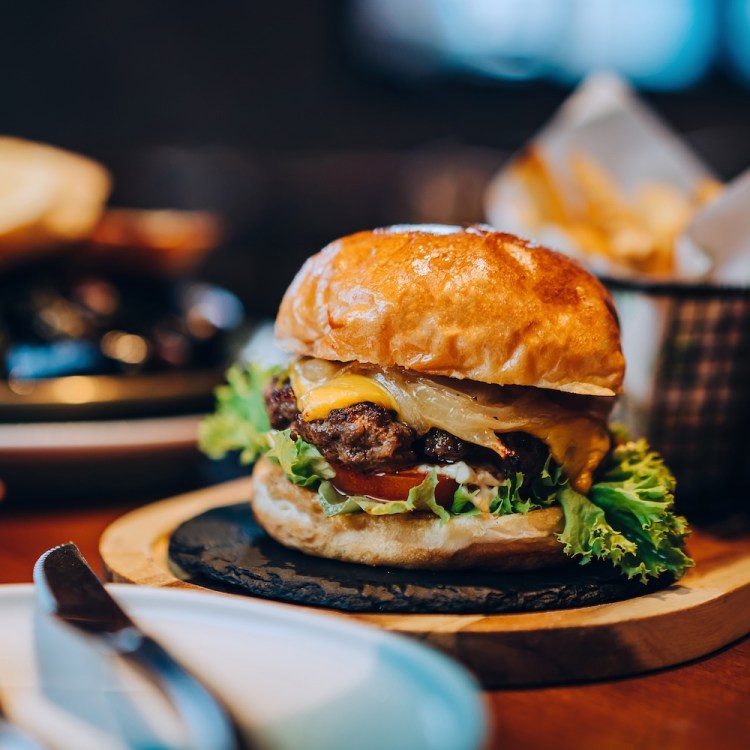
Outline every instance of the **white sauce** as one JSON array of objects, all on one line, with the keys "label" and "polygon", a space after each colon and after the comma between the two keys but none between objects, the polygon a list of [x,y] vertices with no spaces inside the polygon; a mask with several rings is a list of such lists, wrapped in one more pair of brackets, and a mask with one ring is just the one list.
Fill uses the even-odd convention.
[{"label": "white sauce", "polygon": [[426,472],[435,467],[437,475],[452,478],[459,484],[467,485],[473,489],[478,488],[478,492],[472,499],[473,504],[481,511],[486,513],[490,512],[490,505],[496,494],[496,488],[503,482],[485,469],[474,469],[464,462],[457,462],[453,464],[435,466],[427,465],[419,465],[418,470]]}]

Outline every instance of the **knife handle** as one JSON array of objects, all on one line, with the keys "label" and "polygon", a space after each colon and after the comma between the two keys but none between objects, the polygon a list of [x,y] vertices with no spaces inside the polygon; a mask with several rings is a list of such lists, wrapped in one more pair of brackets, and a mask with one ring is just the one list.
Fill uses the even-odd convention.
[{"label": "knife handle", "polygon": [[118,654],[129,660],[160,688],[169,699],[188,729],[192,747],[198,750],[250,750],[250,745],[231,718],[230,714],[224,705],[181,665],[156,641],[134,628],[128,628],[110,635],[110,644]]}]

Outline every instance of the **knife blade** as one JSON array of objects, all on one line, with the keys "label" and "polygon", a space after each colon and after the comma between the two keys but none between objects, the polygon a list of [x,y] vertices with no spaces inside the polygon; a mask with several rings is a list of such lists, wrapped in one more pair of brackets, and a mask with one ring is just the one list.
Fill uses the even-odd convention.
[{"label": "knife blade", "polygon": [[167,696],[183,722],[191,739],[191,746],[199,750],[249,750],[249,746],[221,701],[184,668],[155,640],[141,631],[105,588],[86,561],[75,544],[68,543],[48,550],[38,560],[34,568],[34,579],[39,603],[45,611],[94,639],[108,651],[131,662]]}]

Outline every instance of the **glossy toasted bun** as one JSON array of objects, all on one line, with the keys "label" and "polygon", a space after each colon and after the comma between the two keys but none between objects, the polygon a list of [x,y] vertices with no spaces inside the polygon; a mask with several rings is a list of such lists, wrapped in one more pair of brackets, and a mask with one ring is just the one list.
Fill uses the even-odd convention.
[{"label": "glossy toasted bun", "polygon": [[402,226],[362,232],[336,240],[306,262],[284,296],[276,322],[276,335],[280,346],[291,353],[338,361],[355,361],[407,368],[418,372],[503,385],[526,385],[584,394],[610,396],[621,390],[624,368],[618,323],[610,295],[598,280],[569,257],[485,227]]},{"label": "glossy toasted bun", "polygon": [[253,475],[253,492],[252,505],[256,520],[272,538],[284,545],[315,556],[370,565],[426,569],[454,569],[478,567],[500,570],[529,570],[557,565],[569,561],[555,535],[563,530],[563,517],[560,507],[504,516],[478,515],[454,518],[443,524],[432,514],[399,514],[388,516],[374,516],[362,513],[326,517],[316,498],[317,493],[289,482],[279,467],[263,457],[256,465]]}]

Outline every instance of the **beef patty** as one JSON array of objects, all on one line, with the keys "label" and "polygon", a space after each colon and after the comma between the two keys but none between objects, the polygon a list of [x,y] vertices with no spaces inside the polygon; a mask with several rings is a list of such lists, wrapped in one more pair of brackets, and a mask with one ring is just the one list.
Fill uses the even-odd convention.
[{"label": "beef patty", "polygon": [[292,427],[292,433],[315,445],[327,460],[344,464],[360,470],[364,470],[411,465],[417,462],[417,455],[412,448],[417,436],[415,430],[405,423],[398,421],[396,412],[370,402],[361,402],[348,407],[332,410],[326,418],[308,422],[298,416]]},{"label": "beef patty", "polygon": [[502,457],[494,451],[468,442],[446,431],[433,428],[420,437],[411,426],[399,420],[396,412],[370,402],[361,402],[344,408],[334,409],[323,419],[305,421],[299,412],[293,390],[288,380],[272,382],[264,394],[271,425],[274,429],[290,429],[293,438],[299,437],[316,446],[328,461],[343,464],[362,471],[395,468],[422,463],[443,464],[461,461],[484,467],[496,474],[505,476],[519,472],[523,473],[527,482],[540,474],[549,452],[545,444],[531,435],[520,432],[502,434],[498,436],[507,451]]}]

